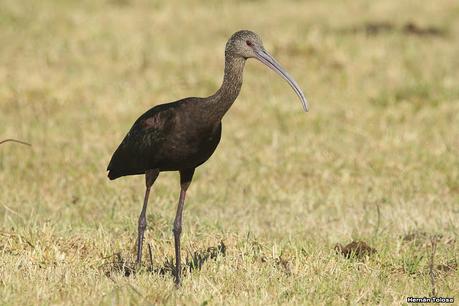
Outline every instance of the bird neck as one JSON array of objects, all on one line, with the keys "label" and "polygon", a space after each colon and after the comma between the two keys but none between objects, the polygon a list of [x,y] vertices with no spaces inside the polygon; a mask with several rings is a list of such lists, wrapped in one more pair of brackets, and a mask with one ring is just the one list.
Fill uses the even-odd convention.
[{"label": "bird neck", "polygon": [[221,86],[214,95],[210,96],[207,100],[209,105],[206,105],[206,109],[211,117],[216,120],[220,121],[235,101],[241,90],[243,79],[243,72],[245,64],[245,59],[241,57],[232,55],[233,54],[227,52],[225,55],[225,65],[223,81]]}]

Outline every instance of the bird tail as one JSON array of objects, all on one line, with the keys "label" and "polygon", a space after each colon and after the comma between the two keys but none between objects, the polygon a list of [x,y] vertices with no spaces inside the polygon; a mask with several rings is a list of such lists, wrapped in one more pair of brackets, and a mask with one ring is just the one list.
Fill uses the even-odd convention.
[{"label": "bird tail", "polygon": [[115,171],[111,170],[110,169],[108,173],[108,177],[110,180],[114,180],[122,176],[121,174]]}]

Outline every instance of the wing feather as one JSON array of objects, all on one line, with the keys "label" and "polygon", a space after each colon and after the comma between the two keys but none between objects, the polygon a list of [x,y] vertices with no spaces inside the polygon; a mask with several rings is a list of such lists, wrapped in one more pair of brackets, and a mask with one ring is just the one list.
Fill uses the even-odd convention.
[{"label": "wing feather", "polygon": [[165,104],[153,108],[148,111],[138,118],[113,155],[107,169],[109,173],[108,175],[111,180],[126,175],[141,174],[154,167],[156,153],[164,142],[167,136],[167,132],[174,126],[174,107],[164,107],[169,105]]}]

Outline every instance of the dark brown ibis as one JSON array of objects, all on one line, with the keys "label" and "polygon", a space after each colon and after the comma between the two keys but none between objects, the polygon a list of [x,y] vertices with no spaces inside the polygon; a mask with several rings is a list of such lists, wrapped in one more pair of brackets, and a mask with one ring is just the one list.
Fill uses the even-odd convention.
[{"label": "dark brown ibis", "polygon": [[308,112],[308,105],[303,93],[297,84],[270,54],[264,49],[262,41],[258,35],[251,31],[243,30],[233,34],[226,44],[225,53],[225,67],[222,85],[215,94],[205,98],[191,97],[165,104],[158,105],[152,108],[138,118],[113,155],[108,167],[108,177],[112,180],[123,176],[145,174],[146,182],[146,190],[143,205],[138,222],[137,255],[136,263],[141,264],[143,239],[146,226],[146,211],[151,187],[161,171],[179,171],[180,177],[181,190],[173,228],[175,244],[175,281],[178,286],[181,280],[180,237],[182,229],[182,215],[186,192],[191,182],[196,168],[208,160],[215,150],[221,138],[222,126],[221,120],[232,105],[239,93],[242,85],[244,65],[247,59],[253,58],[257,59],[272,69],[288,82],[300,99],[304,110]]}]

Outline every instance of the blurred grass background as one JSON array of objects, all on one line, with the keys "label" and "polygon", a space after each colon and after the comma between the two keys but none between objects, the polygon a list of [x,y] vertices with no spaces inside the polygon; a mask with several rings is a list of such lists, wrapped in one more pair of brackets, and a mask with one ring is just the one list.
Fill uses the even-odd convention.
[{"label": "blurred grass background", "polygon": [[[430,236],[440,237],[434,262],[451,268],[435,272],[437,295],[452,296],[459,291],[458,257],[459,178],[459,4],[455,1],[196,1],[151,1],[143,0],[63,1],[1,0],[0,11],[0,139],[15,138],[33,143],[32,149],[11,143],[0,146],[0,293],[2,304],[191,304],[400,304],[408,296],[428,296],[432,289],[429,272]],[[189,96],[209,96],[222,82],[224,45],[231,34],[240,29],[250,29],[260,34],[267,48],[299,82],[310,102],[312,110],[306,115],[288,85],[258,62],[248,60],[241,95],[224,119],[222,143],[208,163],[199,168],[191,186],[184,213],[183,245],[189,257],[225,241],[226,253],[185,275],[182,290],[174,290],[171,275],[143,271],[125,278],[112,262],[114,253],[127,262],[133,260],[137,223],[144,191],[144,179],[140,175],[109,182],[104,171],[112,153],[138,115],[154,105]],[[177,173],[163,173],[155,184],[149,207],[146,241],[154,246],[154,266],[161,268],[173,252],[171,227],[179,192]],[[343,258],[333,250],[334,243],[365,240],[379,252],[364,261]]]}]

